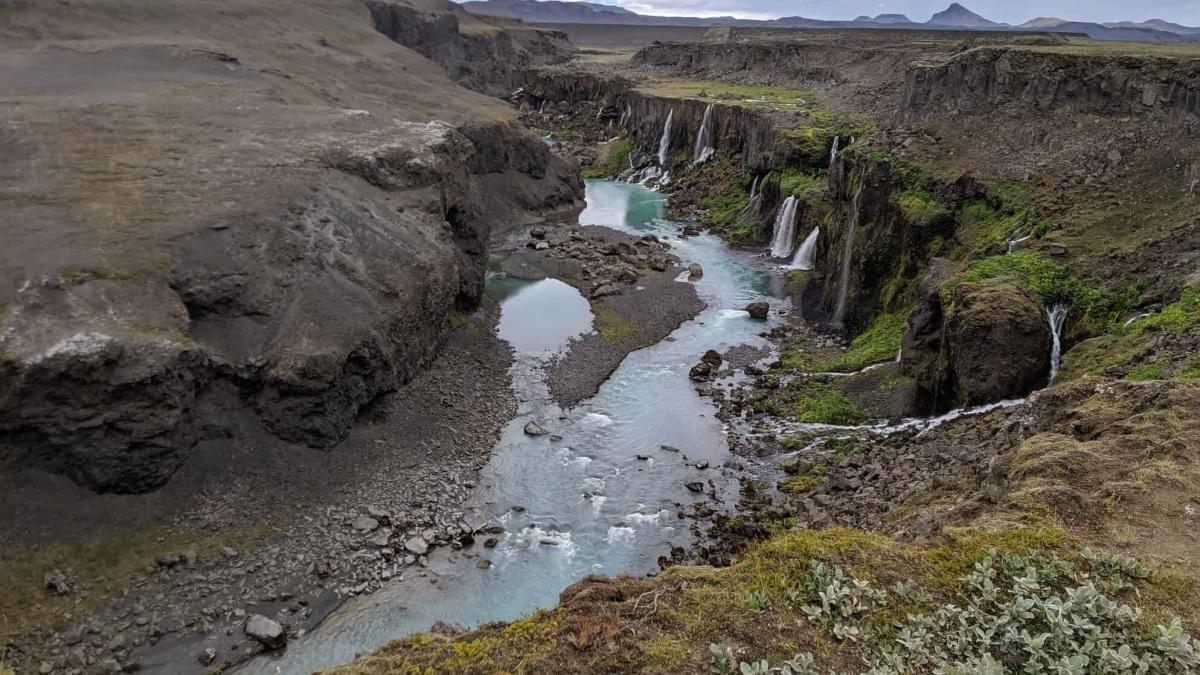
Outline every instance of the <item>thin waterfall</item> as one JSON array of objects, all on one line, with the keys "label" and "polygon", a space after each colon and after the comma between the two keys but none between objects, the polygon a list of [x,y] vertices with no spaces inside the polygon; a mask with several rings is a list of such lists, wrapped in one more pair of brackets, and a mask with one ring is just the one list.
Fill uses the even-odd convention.
[{"label": "thin waterfall", "polygon": [[895,363],[902,363],[903,351],[902,346],[898,351],[896,356],[895,359]]},{"label": "thin waterfall", "polygon": [[618,125],[624,127],[629,120],[632,114],[631,107],[628,103],[623,110],[619,118]]},{"label": "thin waterfall", "polygon": [[749,197],[752,202],[757,196],[757,189],[759,180],[759,176],[755,175],[753,179],[751,189]]},{"label": "thin waterfall", "polygon": [[852,259],[855,230],[859,219],[862,194],[865,186],[865,174],[863,174],[854,193],[850,207],[841,268],[840,283],[833,319],[834,325],[840,326],[844,325]]},{"label": "thin waterfall", "polygon": [[712,121],[712,117],[714,106],[710,103],[706,108],[703,117],[702,122],[698,131],[694,148],[693,160],[693,164],[699,164],[710,160],[715,154],[715,149],[713,146]]},{"label": "thin waterfall", "polygon": [[804,240],[793,259],[791,267],[800,270],[812,270],[815,265],[814,255],[817,242],[820,232],[820,227],[815,227],[809,235]]},{"label": "thin waterfall", "polygon": [[795,235],[795,219],[797,200],[795,196],[789,196],[779,208],[774,225],[774,235],[771,247],[771,256],[775,258],[787,258],[793,250]]},{"label": "thin waterfall", "polygon": [[1046,311],[1046,317],[1052,333],[1052,345],[1049,382],[1053,383],[1059,373],[1061,358],[1061,331],[1071,307],[1065,303],[1057,303],[1050,309]]},{"label": "thin waterfall", "polygon": [[545,112],[546,104],[547,102],[544,98],[540,103],[538,111],[540,115],[541,114]]},{"label": "thin waterfall", "polygon": [[829,164],[831,169],[835,163],[837,158],[839,149],[840,137],[835,135],[833,142],[830,154]]},{"label": "thin waterfall", "polygon": [[670,150],[671,138],[671,130],[673,119],[673,109],[671,109],[665,122],[662,137],[661,135],[657,157],[660,167],[667,168],[668,155]]}]

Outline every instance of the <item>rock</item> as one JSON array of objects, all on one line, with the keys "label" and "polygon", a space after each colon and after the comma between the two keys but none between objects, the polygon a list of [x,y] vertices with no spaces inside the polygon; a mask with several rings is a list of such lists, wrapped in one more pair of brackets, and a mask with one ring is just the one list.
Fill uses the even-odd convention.
[{"label": "rock", "polygon": [[645,454],[637,454],[636,456],[637,460],[642,461],[646,461],[650,460],[650,456]]},{"label": "rock", "polygon": [[366,506],[366,512],[368,516],[382,522],[383,521],[389,520],[389,515],[387,511],[372,505]]},{"label": "rock", "polygon": [[550,244],[545,241],[539,241],[534,245],[534,249],[538,251],[547,250],[551,248]]},{"label": "rock", "polygon": [[491,568],[492,564],[490,560],[481,558],[482,559],[477,560],[476,565],[477,569],[485,570]]},{"label": "rock", "polygon": [[700,481],[693,481],[685,483],[685,487],[690,491],[695,493],[699,493],[703,492],[704,488],[704,483]]},{"label": "rock", "polygon": [[763,320],[768,317],[770,306],[768,302],[762,301],[758,302],[753,302],[746,306],[746,311],[750,314],[751,318]]},{"label": "rock", "polygon": [[352,528],[357,531],[368,532],[375,530],[379,525],[378,521],[369,516],[360,514],[354,518],[351,524]]},{"label": "rock", "polygon": [[217,652],[215,648],[210,647],[205,649],[198,655],[197,659],[201,665],[208,666],[212,664],[217,659]]},{"label": "rock", "polygon": [[539,226],[531,229],[530,236],[535,239],[542,240],[546,239],[547,233],[547,228]]},{"label": "rock", "polygon": [[52,591],[56,594],[62,596],[71,594],[71,588],[68,582],[66,573],[60,569],[55,569],[46,573],[43,580],[44,588]]},{"label": "rock", "polygon": [[719,368],[723,362],[722,356],[714,350],[709,349],[701,358],[702,362],[709,364],[715,368]]},{"label": "rock", "polygon": [[998,281],[962,284],[955,290],[952,308],[946,318],[944,335],[952,373],[956,400],[969,405],[975,405],[1024,396],[1043,380],[1048,372],[1051,334],[1038,302],[1026,292],[1009,283]]},{"label": "rock", "polygon": [[494,548],[498,543],[498,538],[494,536],[487,538],[484,542],[484,547],[489,548]]},{"label": "rock", "polygon": [[704,273],[703,268],[699,263],[691,263],[688,268],[689,274],[692,279],[696,279],[702,277]]},{"label": "rock", "polygon": [[404,545],[405,549],[411,553],[418,556],[423,555],[428,551],[429,546],[425,538],[418,535],[407,540]]},{"label": "rock", "polygon": [[286,631],[280,623],[260,614],[254,614],[249,617],[244,625],[243,631],[245,635],[257,641],[268,649],[279,649],[286,645],[287,639]]},{"label": "rock", "polygon": [[695,468],[702,470],[708,469],[710,465],[708,460],[704,459],[700,459],[695,464]]},{"label": "rock", "polygon": [[368,541],[371,545],[377,548],[383,548],[388,545],[391,533],[386,530],[378,530]]},{"label": "rock", "polygon": [[614,284],[605,283],[599,285],[591,292],[590,297],[594,299],[620,294],[621,292],[621,288]]},{"label": "rock", "polygon": [[708,379],[713,373],[713,367],[708,363],[704,362],[700,362],[689,371],[689,376],[692,381],[703,381]]},{"label": "rock", "polygon": [[540,436],[547,435],[549,431],[536,422],[531,420],[524,425],[524,434],[531,436]]}]

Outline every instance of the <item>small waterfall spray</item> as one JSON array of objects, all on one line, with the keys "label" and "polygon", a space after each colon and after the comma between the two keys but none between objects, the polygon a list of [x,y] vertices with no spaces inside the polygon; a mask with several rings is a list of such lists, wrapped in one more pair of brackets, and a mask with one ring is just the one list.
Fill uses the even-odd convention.
[{"label": "small waterfall spray", "polygon": [[812,270],[815,265],[814,255],[817,241],[820,234],[820,227],[815,227],[812,231],[805,239],[796,253],[791,266],[796,269],[801,270]]},{"label": "small waterfall spray", "polygon": [[752,202],[757,196],[757,191],[759,179],[759,176],[755,175],[753,179],[751,189],[749,197]]},{"label": "small waterfall spray", "polygon": [[771,248],[771,256],[775,258],[787,258],[792,251],[795,237],[795,219],[797,200],[795,196],[789,196],[779,208],[774,225],[774,235]]},{"label": "small waterfall spray", "polygon": [[666,168],[671,144],[671,131],[673,119],[673,109],[671,109],[665,122],[663,133],[660,139],[657,157],[660,167]]},{"label": "small waterfall spray", "polygon": [[706,108],[703,117],[702,122],[698,131],[694,148],[693,159],[693,164],[699,164],[710,160],[715,154],[715,148],[713,147],[712,118],[714,106],[710,103]]},{"label": "small waterfall spray", "polygon": [[835,136],[833,142],[830,154],[829,164],[831,169],[836,161],[838,155],[839,149],[840,137]]},{"label": "small waterfall spray", "polygon": [[859,219],[862,195],[865,185],[865,173],[860,179],[852,199],[849,212],[846,235],[841,268],[839,289],[832,322],[837,326],[844,325],[852,259],[855,230]]},{"label": "small waterfall spray", "polygon": [[1070,310],[1070,306],[1064,303],[1057,303],[1050,309],[1046,311],[1046,317],[1052,333],[1052,344],[1049,382],[1053,384],[1059,372],[1061,360],[1061,332],[1067,316]]}]

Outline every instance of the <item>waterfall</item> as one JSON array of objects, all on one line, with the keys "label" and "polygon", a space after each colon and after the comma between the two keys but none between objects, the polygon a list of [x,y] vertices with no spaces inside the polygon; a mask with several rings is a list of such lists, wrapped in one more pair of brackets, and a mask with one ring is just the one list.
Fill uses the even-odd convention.
[{"label": "waterfall", "polygon": [[705,110],[702,121],[698,131],[694,148],[693,160],[693,164],[699,164],[710,160],[715,154],[715,148],[713,147],[712,128],[712,115],[714,106],[710,103]]},{"label": "waterfall", "polygon": [[751,189],[749,197],[752,202],[757,196],[757,190],[759,178],[756,174],[753,179]]},{"label": "waterfall", "polygon": [[1007,242],[1007,252],[1010,253],[1027,248],[1027,242],[1032,239],[1032,235],[1028,235],[1016,239],[1012,239]]},{"label": "waterfall", "polygon": [[862,194],[865,186],[865,173],[860,179],[852,199],[849,212],[840,276],[840,284],[833,319],[833,325],[840,326],[844,324],[853,250],[853,241],[856,227],[859,219]]},{"label": "waterfall", "polygon": [[903,351],[902,346],[898,351],[898,352],[895,358],[895,363],[902,363]]},{"label": "waterfall", "polygon": [[1061,358],[1061,332],[1066,318],[1070,310],[1070,306],[1064,303],[1057,303],[1050,309],[1046,311],[1046,317],[1052,333],[1052,344],[1050,370],[1049,382],[1053,383],[1059,373]]},{"label": "waterfall", "polygon": [[1150,316],[1150,313],[1140,313],[1130,318],[1123,323],[1123,327],[1128,327],[1134,323],[1142,319]]},{"label": "waterfall", "polygon": [[792,252],[795,236],[795,219],[797,200],[795,196],[789,196],[779,208],[774,225],[774,235],[771,247],[771,256],[775,258],[785,258]]},{"label": "waterfall", "polygon": [[800,270],[812,270],[815,265],[814,256],[816,244],[820,233],[820,228],[816,227],[812,231],[805,239],[796,253],[793,259],[791,267]]},{"label": "waterfall", "polygon": [[667,167],[668,155],[670,150],[671,138],[671,130],[673,118],[673,109],[671,109],[664,125],[663,133],[660,140],[657,158],[660,166],[665,169]]},{"label": "waterfall", "polygon": [[540,103],[538,111],[539,115],[540,114],[544,113],[547,101],[544,98]]},{"label": "waterfall", "polygon": [[619,118],[618,125],[624,127],[629,120],[632,113],[630,104],[627,104],[621,114]]},{"label": "waterfall", "polygon": [[838,154],[839,149],[840,137],[835,136],[830,154],[829,164],[831,169],[836,161]]}]

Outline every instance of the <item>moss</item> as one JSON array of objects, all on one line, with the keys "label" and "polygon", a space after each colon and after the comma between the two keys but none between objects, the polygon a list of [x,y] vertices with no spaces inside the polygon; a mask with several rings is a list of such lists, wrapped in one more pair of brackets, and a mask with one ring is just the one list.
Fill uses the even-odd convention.
[{"label": "moss", "polygon": [[955,289],[961,284],[1001,278],[1010,279],[1023,288],[1032,291],[1043,305],[1048,307],[1060,303],[1067,303],[1076,311],[1081,312],[1086,323],[1097,332],[1102,332],[1117,324],[1121,317],[1129,313],[1140,291],[1140,286],[1134,285],[1115,291],[1108,291],[1072,276],[1066,268],[1041,252],[1027,250],[982,259],[966,270],[948,279],[941,288],[942,300],[949,306]]},{"label": "moss", "polygon": [[1160,362],[1153,362],[1132,370],[1127,373],[1126,378],[1135,381],[1143,381],[1163,379],[1164,371],[1166,365],[1165,360]]},{"label": "moss", "polygon": [[866,416],[862,410],[842,392],[832,389],[824,389],[804,396],[796,402],[794,412],[796,419],[802,423],[818,423],[844,425],[862,421]]},{"label": "moss", "polygon": [[817,486],[824,482],[828,469],[827,465],[821,464],[815,464],[806,471],[791,477],[783,481],[780,486],[780,490],[789,494],[802,494],[810,491]]},{"label": "moss", "polygon": [[908,311],[879,315],[866,330],[856,337],[847,351],[835,360],[822,365],[818,369],[825,372],[838,372],[857,371],[868,365],[889,360],[895,357],[900,348],[902,336],[907,321]]},{"label": "moss", "polygon": [[1185,332],[1200,323],[1200,288],[1186,289],[1178,301],[1167,306],[1160,312],[1144,318],[1132,325],[1131,329],[1137,332],[1144,333],[1150,331],[1168,331],[1178,334]]},{"label": "moss", "polygon": [[953,217],[951,209],[944,204],[938,201],[927,191],[915,188],[910,188],[899,193],[896,198],[899,207],[907,222],[921,228],[935,227],[943,224]]},{"label": "moss", "polygon": [[1200,358],[1193,358],[1177,376],[1178,379],[1187,380],[1200,380]]},{"label": "moss", "polygon": [[[706,210],[707,214],[705,219],[708,224],[723,230],[737,229],[740,213],[750,204],[748,195],[739,191],[731,191],[709,196],[700,201],[700,206]],[[756,229],[758,224],[754,223]]]},{"label": "moss", "polygon": [[813,201],[820,198],[824,194],[827,178],[819,175],[797,170],[786,170],[780,174],[780,195],[782,199],[790,196],[794,196],[805,201]]},{"label": "moss", "polygon": [[622,137],[610,143],[607,160],[604,164],[582,168],[581,175],[585,178],[604,178],[618,175],[627,168],[633,141],[628,137]]},{"label": "moss", "polygon": [[637,327],[633,321],[625,317],[608,305],[594,300],[591,304],[594,317],[593,322],[594,330],[606,340],[616,341],[632,337],[636,333]]}]

